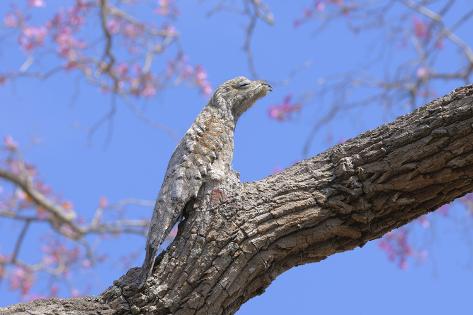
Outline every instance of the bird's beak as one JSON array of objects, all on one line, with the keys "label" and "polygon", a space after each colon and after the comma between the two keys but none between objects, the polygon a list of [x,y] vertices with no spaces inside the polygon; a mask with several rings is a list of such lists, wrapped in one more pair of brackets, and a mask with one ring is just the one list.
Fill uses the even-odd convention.
[{"label": "bird's beak", "polygon": [[263,87],[265,93],[270,92],[272,91],[272,87],[268,82],[261,80],[259,82],[261,87]]},{"label": "bird's beak", "polygon": [[272,87],[268,82],[264,81],[262,81],[262,84],[266,87],[269,92],[273,91],[272,90]]}]

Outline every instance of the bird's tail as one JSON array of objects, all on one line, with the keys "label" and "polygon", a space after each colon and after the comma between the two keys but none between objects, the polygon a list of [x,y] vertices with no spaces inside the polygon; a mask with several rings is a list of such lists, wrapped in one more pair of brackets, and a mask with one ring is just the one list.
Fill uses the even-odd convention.
[{"label": "bird's tail", "polygon": [[[174,225],[178,220],[179,216],[166,215],[162,216],[160,222],[154,218],[157,214],[156,210],[153,215],[152,222],[148,233],[148,237],[146,245],[146,252],[145,259],[142,266],[141,273],[142,283],[146,282],[147,279],[152,275],[153,269],[156,259],[156,255],[160,246],[170,232]],[[153,222],[158,222],[154,224]]]},{"label": "bird's tail", "polygon": [[152,274],[155,261],[156,258],[157,248],[155,248],[151,245],[147,243],[146,250],[146,254],[141,270],[141,282],[144,283]]}]

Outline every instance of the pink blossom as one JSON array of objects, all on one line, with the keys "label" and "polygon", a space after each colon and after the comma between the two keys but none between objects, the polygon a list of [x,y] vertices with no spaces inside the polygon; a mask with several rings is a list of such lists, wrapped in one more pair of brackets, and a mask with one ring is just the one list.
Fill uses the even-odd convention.
[{"label": "pink blossom", "polygon": [[47,34],[47,28],[43,26],[39,27],[33,27],[30,26],[23,28],[19,38],[19,42],[21,47],[27,51],[30,51],[37,47],[42,45]]},{"label": "pink blossom", "polygon": [[177,31],[174,26],[170,25],[166,25],[162,30],[168,38],[169,37],[176,37],[177,35]]},{"label": "pink blossom", "polygon": [[201,90],[204,95],[209,96],[212,92],[212,86],[211,88],[210,84],[206,84],[202,86]]},{"label": "pink blossom", "polygon": [[15,197],[19,200],[25,200],[27,199],[27,195],[26,194],[23,190],[19,189],[16,189],[15,192]]},{"label": "pink blossom", "polygon": [[92,266],[92,261],[89,259],[84,259],[81,264],[83,268],[91,268]]},{"label": "pink blossom", "polygon": [[194,70],[194,73],[195,81],[197,85],[200,89],[203,94],[207,96],[211,94],[212,90],[211,86],[208,80],[207,79],[207,74],[205,70],[201,65],[197,65]]},{"label": "pink blossom", "polygon": [[68,60],[64,66],[65,69],[68,70],[72,70],[78,68],[79,64],[77,61],[73,60]]},{"label": "pink blossom", "polygon": [[414,16],[413,21],[414,33],[416,37],[420,39],[425,40],[428,38],[428,30],[427,26],[425,22]]},{"label": "pink blossom", "polygon": [[93,5],[93,1],[80,0],[76,0],[75,3],[75,8],[78,10],[83,10],[87,9]]},{"label": "pink blossom", "polygon": [[[34,183],[34,185],[35,189],[46,195],[52,193],[52,188],[45,184],[45,183],[38,180],[37,179]],[[32,175],[32,177],[36,175],[36,169],[34,168],[32,168],[32,170],[28,172],[31,177]]]},{"label": "pink blossom", "polygon": [[195,69],[195,77],[197,81],[203,81],[207,79],[207,75],[205,71],[202,66],[198,65]]},{"label": "pink blossom", "polygon": [[388,255],[389,260],[393,261],[397,261],[399,268],[404,269],[408,268],[407,258],[413,256],[414,252],[408,242],[408,231],[403,228],[387,233],[379,243],[379,247]]},{"label": "pink blossom", "polygon": [[9,28],[14,28],[18,27],[20,22],[19,19],[18,15],[10,12],[5,15],[3,21],[5,26]]},{"label": "pink blossom", "polygon": [[278,121],[285,121],[289,119],[293,113],[300,111],[301,107],[302,106],[298,103],[292,103],[291,101],[292,97],[291,95],[287,95],[281,104],[274,105],[269,107],[268,109],[268,113],[269,117]]},{"label": "pink blossom", "polygon": [[313,13],[314,12],[310,9],[306,8],[305,10],[304,8],[304,18],[307,18],[305,19],[312,17]]},{"label": "pink blossom", "polygon": [[135,38],[141,34],[143,30],[143,28],[142,27],[131,23],[127,23],[124,28],[123,31],[124,36],[131,38]]},{"label": "pink blossom", "polygon": [[430,72],[428,68],[422,66],[418,68],[416,72],[417,77],[422,80],[426,80],[429,76]]},{"label": "pink blossom", "polygon": [[158,2],[158,6],[156,10],[156,14],[157,13],[161,15],[168,15],[169,13],[170,0],[159,0]]},{"label": "pink blossom", "polygon": [[43,27],[25,27],[23,30],[23,34],[28,37],[31,38],[35,38],[42,41],[44,38],[47,32],[47,30],[46,28],[42,26]]},{"label": "pink blossom", "polygon": [[50,292],[49,296],[52,297],[56,297],[58,293],[59,289],[57,285],[52,285],[50,288]]},{"label": "pink blossom", "polygon": [[187,79],[191,77],[194,71],[193,67],[190,65],[185,65],[182,70],[180,74],[180,75],[183,79]]},{"label": "pink blossom", "polygon": [[68,11],[68,24],[72,26],[77,26],[75,27],[82,25],[84,22],[84,17],[80,14],[82,9],[81,7],[77,6],[74,7]]},{"label": "pink blossom", "polygon": [[69,213],[74,211],[73,210],[74,206],[72,202],[68,201],[65,201],[61,203],[62,208],[67,212]]},{"label": "pink blossom", "polygon": [[18,145],[16,141],[14,140],[12,136],[8,135],[4,137],[4,141],[3,141],[5,148],[9,151],[15,151],[18,149]]},{"label": "pink blossom", "polygon": [[115,67],[115,73],[120,77],[125,77],[127,76],[129,71],[129,67],[128,64],[124,63],[121,63]]},{"label": "pink blossom", "polygon": [[76,50],[85,48],[85,43],[74,38],[73,35],[72,29],[68,27],[64,27],[59,29],[58,33],[54,36],[54,40],[58,47],[58,52],[61,56],[65,57],[74,62],[77,58],[77,54]]},{"label": "pink blossom", "polygon": [[141,70],[141,68],[137,68],[138,74],[138,78],[131,80],[132,90],[133,90],[135,94],[146,97],[150,97],[155,95],[157,91],[156,86],[156,84],[153,77],[150,73],[140,74]]},{"label": "pink blossom", "polygon": [[45,254],[43,262],[49,265],[56,266],[61,266],[61,273],[68,274],[71,264],[76,263],[78,260],[80,255],[80,251],[78,247],[76,247],[69,249],[63,244],[56,240],[54,240],[43,246],[42,250]]},{"label": "pink blossom", "polygon": [[422,227],[426,229],[429,228],[430,228],[431,224],[429,218],[428,219],[427,215],[425,215],[421,216],[418,220],[418,221]]},{"label": "pink blossom", "polygon": [[48,26],[51,27],[61,28],[62,27],[69,27],[74,29],[78,29],[82,25],[83,25],[85,20],[83,14],[84,16],[84,12],[88,7],[88,5],[81,5],[82,1],[76,1],[75,5],[67,10],[62,10],[54,15],[54,17],[48,22]]},{"label": "pink blossom", "polygon": [[29,6],[34,7],[43,7],[45,6],[45,2],[42,0],[28,0],[28,2]]},{"label": "pink blossom", "polygon": [[37,207],[36,210],[36,214],[39,219],[47,219],[49,216],[49,212],[45,211],[43,208],[39,207]]},{"label": "pink blossom", "polygon": [[0,85],[6,84],[5,83],[7,80],[6,76],[2,75],[0,75]]},{"label": "pink blossom", "polygon": [[104,208],[108,207],[108,200],[105,196],[101,196],[99,199],[99,207],[103,209]]},{"label": "pink blossom", "polygon": [[174,0],[158,0],[158,5],[156,9],[155,10],[156,13],[163,16],[173,16],[178,15],[178,11],[175,6],[174,4]]},{"label": "pink blossom", "polygon": [[19,289],[21,293],[23,296],[29,293],[33,284],[34,280],[34,276],[32,270],[21,267],[16,267],[11,276],[9,280],[9,284],[11,289],[15,290]]},{"label": "pink blossom", "polygon": [[147,97],[151,97],[155,95],[157,91],[153,83],[151,82],[146,82],[140,94],[142,96]]},{"label": "pink blossom", "polygon": [[111,34],[115,34],[119,32],[120,30],[120,22],[116,19],[111,19],[107,21],[107,29]]},{"label": "pink blossom", "polygon": [[320,12],[322,12],[325,10],[325,6],[326,7],[324,2],[320,1],[319,0],[316,4],[316,10]]},{"label": "pink blossom", "polygon": [[408,264],[406,259],[405,258],[401,258],[400,262],[399,263],[399,268],[403,270],[406,270],[408,268]]},{"label": "pink blossom", "polygon": [[[171,76],[175,73],[176,69],[176,64],[174,60],[171,60],[167,62],[166,69],[166,74],[167,76]],[[192,69],[191,67],[191,71],[192,73]]]}]

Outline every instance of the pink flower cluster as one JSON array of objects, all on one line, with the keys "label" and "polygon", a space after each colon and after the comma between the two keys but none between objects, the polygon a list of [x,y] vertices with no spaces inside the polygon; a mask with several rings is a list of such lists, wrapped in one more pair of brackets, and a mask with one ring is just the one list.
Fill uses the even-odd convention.
[{"label": "pink flower cluster", "polygon": [[429,68],[425,67],[426,66],[422,66],[417,69],[416,74],[417,78],[424,80],[428,79],[430,72]]},{"label": "pink flower cluster", "polygon": [[347,6],[345,6],[344,0],[313,0],[313,5],[304,9],[302,17],[294,20],[293,25],[294,27],[298,27],[309,20],[312,19],[315,14],[324,12],[330,5],[338,8],[342,10],[344,14],[348,14]]},{"label": "pink flower cluster", "polygon": [[212,93],[212,88],[210,83],[208,80],[207,72],[205,70],[202,65],[191,66],[187,61],[187,59],[183,54],[179,54],[176,58],[168,63],[167,67],[166,76],[170,78],[176,75],[179,81],[187,81],[195,84],[203,95],[208,96]]},{"label": "pink flower cluster", "polygon": [[157,7],[155,11],[158,15],[167,16],[177,16],[179,13],[176,6],[175,5],[175,1],[173,0],[158,0],[157,3]]},{"label": "pink flower cluster", "polygon": [[83,1],[76,1],[75,5],[67,10],[63,10],[55,14],[54,16],[47,24],[52,34],[53,40],[56,45],[56,48],[58,55],[66,60],[65,69],[72,69],[77,67],[81,58],[81,50],[87,47],[86,46],[85,42],[76,38],[77,33],[85,23],[85,15],[90,7],[90,5]]},{"label": "pink flower cluster", "polygon": [[3,143],[4,146],[7,151],[13,152],[17,150],[18,149],[18,145],[16,141],[14,140],[12,136],[8,135],[7,134],[4,138]]},{"label": "pink flower cluster", "polygon": [[28,268],[24,267],[16,267],[11,275],[10,274],[9,283],[10,289],[15,290],[19,290],[22,296],[27,295],[30,291],[33,285],[34,281],[34,274],[32,270]]},{"label": "pink flower cluster", "polygon": [[8,12],[4,17],[3,21],[4,25],[8,28],[17,28],[21,24],[23,19],[23,15],[18,11],[16,10],[12,12]]},{"label": "pink flower cluster", "polygon": [[[16,28],[19,30],[18,41],[20,47],[25,51],[29,53],[38,48],[44,45],[48,35],[51,35],[53,41],[57,46],[58,55],[68,60],[65,68],[70,68],[70,63],[76,63],[78,56],[77,50],[85,48],[84,42],[76,39],[74,35],[84,23],[84,14],[91,5],[82,0],[76,0],[74,6],[66,10],[62,10],[57,13],[43,25],[37,26],[28,25],[29,19],[20,11],[15,9],[7,13],[4,17],[3,21],[5,26],[9,28]],[[40,7],[45,6],[45,2],[41,0],[31,0],[27,3],[32,7]]]},{"label": "pink flower cluster", "polygon": [[290,94],[285,96],[282,102],[282,103],[270,106],[268,109],[268,114],[270,118],[281,122],[287,120],[291,118],[293,113],[298,112],[301,110],[301,105],[298,103],[292,103],[291,98],[292,100],[292,94],[291,96]]},{"label": "pink flower cluster", "polygon": [[18,40],[21,47],[26,51],[31,51],[36,48],[43,45],[46,36],[48,31],[46,27],[42,26],[38,27],[27,26],[23,28]]},{"label": "pink flower cluster", "polygon": [[143,24],[131,23],[122,19],[123,18],[115,17],[107,20],[107,28],[109,32],[113,35],[117,34],[121,34],[125,37],[129,39],[134,39],[140,36],[144,33],[145,27]]},{"label": "pink flower cluster", "polygon": [[212,90],[211,86],[207,78],[207,74],[205,70],[202,65],[198,65],[194,67],[194,80],[195,84],[199,87],[203,95],[209,96],[211,94]]},{"label": "pink flower cluster", "polygon": [[[160,55],[178,40],[178,32],[170,22],[178,15],[176,0],[156,0],[156,6],[155,13],[165,17],[160,19],[165,21],[162,26],[158,27],[124,15],[119,11],[109,10],[107,16],[107,29],[113,38],[113,45],[111,53],[116,59],[110,70],[108,60],[100,60],[96,62],[96,56],[87,56],[88,48],[94,47],[95,43],[86,42],[80,35],[91,12],[98,10],[98,1],[92,0],[74,0],[74,4],[68,8],[58,10],[42,24],[37,26],[32,25],[31,14],[27,10],[19,10],[13,5],[11,10],[4,16],[3,22],[6,27],[17,29],[19,46],[24,51],[30,54],[36,53],[40,48],[50,45],[55,50],[60,61],[66,61],[62,66],[64,70],[79,69],[86,77],[94,77],[91,81],[97,84],[105,92],[120,92],[142,97],[152,97],[169,82],[173,80],[190,82],[199,88],[200,92],[207,96],[213,92],[205,70],[201,65],[192,66],[185,62],[182,52],[178,50],[176,59],[167,63],[167,72],[163,75],[155,74],[152,64],[148,63],[150,54]],[[46,0],[26,0],[29,8],[40,8],[46,5]],[[0,74],[0,85],[5,83],[9,77]],[[146,62],[136,61],[139,57],[147,58]],[[132,57],[133,62],[127,61],[126,57]]]},{"label": "pink flower cluster", "polygon": [[32,7],[44,7],[46,5],[44,1],[45,0],[28,0],[28,4]]},{"label": "pink flower cluster", "polygon": [[57,240],[51,240],[43,246],[42,250],[44,254],[43,263],[48,266],[53,268],[64,275],[68,275],[71,265],[79,262],[80,256],[80,249],[76,246],[72,248],[67,248],[64,243]]},{"label": "pink flower cluster", "polygon": [[430,38],[430,35],[427,23],[421,19],[414,15],[413,20],[413,32],[416,37],[421,40],[426,41]]},{"label": "pink flower cluster", "polygon": [[402,269],[407,269],[408,265],[407,261],[409,257],[413,255],[413,251],[411,247],[408,242],[408,231],[404,227],[399,229],[388,233],[379,241],[379,246],[388,256],[389,260],[393,261],[397,261],[398,266]]},{"label": "pink flower cluster", "polygon": [[152,73],[148,72],[144,72],[142,66],[135,64],[131,65],[124,63],[122,63],[115,66],[112,70],[114,74],[118,81],[118,88],[122,91],[126,91],[131,94],[137,96],[149,97],[154,96],[157,92],[157,88],[159,84],[158,80]]}]

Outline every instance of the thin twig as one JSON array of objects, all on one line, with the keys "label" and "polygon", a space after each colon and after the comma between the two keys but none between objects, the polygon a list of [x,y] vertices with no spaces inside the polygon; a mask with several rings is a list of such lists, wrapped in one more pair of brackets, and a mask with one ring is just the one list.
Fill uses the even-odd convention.
[{"label": "thin twig", "polygon": [[12,263],[16,263],[21,247],[22,244],[28,230],[31,222],[30,220],[26,220],[20,233],[15,244],[13,252],[11,259]]}]

